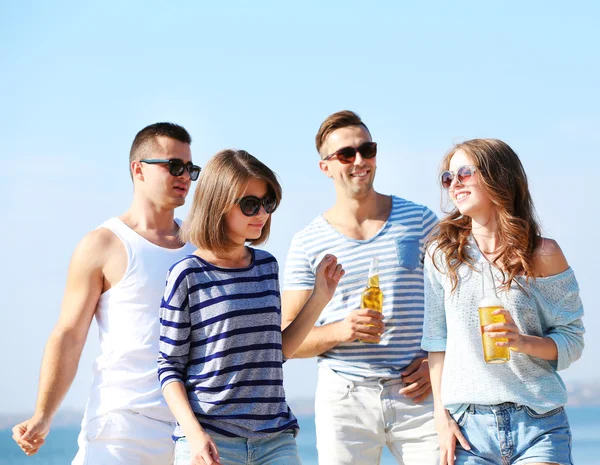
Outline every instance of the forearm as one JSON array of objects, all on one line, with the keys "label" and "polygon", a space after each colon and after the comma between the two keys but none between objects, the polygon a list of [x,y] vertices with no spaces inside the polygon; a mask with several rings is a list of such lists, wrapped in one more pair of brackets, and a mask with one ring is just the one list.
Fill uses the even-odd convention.
[{"label": "forearm", "polygon": [[318,326],[313,326],[308,334],[302,343],[294,353],[293,358],[310,358],[318,356],[328,351],[341,343],[341,339],[337,336],[338,332],[336,329],[339,323],[333,323],[328,325]]},{"label": "forearm", "polygon": [[430,378],[433,396],[434,398],[434,412],[443,412],[445,409],[441,400],[441,384],[443,368],[445,357],[445,352],[429,352],[428,359],[430,374]]},{"label": "forearm", "polygon": [[163,388],[163,394],[171,411],[184,432],[189,441],[200,434],[204,432],[191,407],[188,399],[184,384],[179,381],[172,381]]},{"label": "forearm", "polygon": [[74,380],[85,341],[79,338],[70,331],[63,331],[59,329],[55,329],[47,342],[40,371],[40,377],[36,407],[36,415],[51,419],[56,412]]},{"label": "forearm", "polygon": [[523,344],[521,352],[531,356],[550,361],[556,361],[558,358],[558,351],[557,346],[553,339],[546,337],[542,337],[527,335],[523,335]]},{"label": "forearm", "polygon": [[[300,311],[294,319],[282,332],[282,348],[284,357],[291,358],[305,343],[316,328],[314,326],[318,318],[328,301],[327,299],[320,297],[313,292],[305,303]],[[319,355],[315,353],[307,356],[312,356]],[[314,352],[314,349],[308,352]]]}]

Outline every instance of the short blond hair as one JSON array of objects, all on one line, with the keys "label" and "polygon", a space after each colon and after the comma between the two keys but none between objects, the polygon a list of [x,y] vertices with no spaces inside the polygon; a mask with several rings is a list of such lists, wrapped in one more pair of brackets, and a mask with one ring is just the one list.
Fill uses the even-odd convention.
[{"label": "short blond hair", "polygon": [[[235,244],[227,234],[224,216],[236,206],[236,202],[242,195],[251,179],[260,179],[266,183],[268,193],[279,206],[282,196],[282,190],[275,173],[256,158],[244,150],[233,150],[227,149],[219,152],[211,158],[201,172],[195,192],[190,212],[180,231],[180,236],[183,241],[192,243],[196,247],[209,250],[218,253],[225,253]],[[262,230],[260,237],[256,239],[249,239],[249,243],[253,245],[260,245],[266,242],[270,232],[271,217],[270,215]]]}]

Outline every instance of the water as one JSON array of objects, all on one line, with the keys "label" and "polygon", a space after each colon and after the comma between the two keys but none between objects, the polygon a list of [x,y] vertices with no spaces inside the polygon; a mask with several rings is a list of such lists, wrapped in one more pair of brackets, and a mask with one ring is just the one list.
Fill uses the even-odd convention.
[{"label": "water", "polygon": [[[11,430],[0,431],[0,465],[69,465],[77,450],[76,440],[79,431],[79,427],[66,427],[64,428],[54,428],[39,453],[31,457],[26,457],[13,441]],[[573,433],[573,457],[575,465],[597,465],[600,461],[600,407],[568,407],[567,409]],[[299,417],[302,430],[297,440],[303,465],[317,465],[317,455],[315,445],[315,435],[314,420],[313,416]],[[385,450],[380,465],[395,465],[396,463],[389,451]]]}]

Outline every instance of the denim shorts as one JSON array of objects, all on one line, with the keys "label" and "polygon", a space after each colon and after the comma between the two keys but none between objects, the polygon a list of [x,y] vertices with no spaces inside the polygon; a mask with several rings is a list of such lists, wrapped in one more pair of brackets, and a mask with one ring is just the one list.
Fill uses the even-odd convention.
[{"label": "denim shorts", "polygon": [[540,415],[530,408],[512,403],[505,403],[497,405],[472,405],[456,420],[463,434],[471,446],[471,451],[466,451],[457,441],[455,465],[524,465],[530,463],[557,463],[561,465],[573,465],[571,452],[572,448],[572,439],[568,419],[564,408],[560,407]]},{"label": "denim shorts", "polygon": [[[287,430],[264,439],[250,439],[225,436],[206,430],[216,444],[222,465],[302,465],[294,436],[295,430]],[[178,438],[175,445],[175,465],[189,465],[191,461],[190,448],[186,437]]]}]

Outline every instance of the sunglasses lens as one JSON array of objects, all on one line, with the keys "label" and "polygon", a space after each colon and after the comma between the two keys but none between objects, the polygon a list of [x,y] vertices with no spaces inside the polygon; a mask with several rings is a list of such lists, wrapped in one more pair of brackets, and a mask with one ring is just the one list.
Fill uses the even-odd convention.
[{"label": "sunglasses lens", "polygon": [[185,167],[184,163],[180,160],[175,159],[171,159],[170,161],[169,159],[169,171],[171,175],[176,176],[180,176],[184,173]]},{"label": "sunglasses lens", "polygon": [[461,184],[469,180],[473,174],[473,169],[469,166],[463,166],[458,170],[457,174],[458,180],[459,180]]},{"label": "sunglasses lens", "polygon": [[345,147],[336,152],[336,154],[338,159],[342,164],[346,164],[351,163],[354,161],[356,155],[356,151],[354,148],[350,147]]},{"label": "sunglasses lens", "polygon": [[362,157],[366,159],[370,159],[375,157],[377,153],[377,144],[374,142],[367,142],[359,146],[357,150],[360,153]]},{"label": "sunglasses lens", "polygon": [[446,189],[448,189],[451,185],[454,177],[452,173],[450,171],[447,171],[443,172],[440,179],[442,187]]},{"label": "sunglasses lens", "polygon": [[253,216],[257,214],[260,208],[260,202],[258,198],[252,197],[244,197],[239,201],[240,208],[242,212],[245,216]]},{"label": "sunglasses lens", "polygon": [[193,165],[189,168],[190,179],[195,182],[198,178],[201,170],[199,166]]},{"label": "sunglasses lens", "polygon": [[270,197],[265,197],[262,202],[266,212],[269,214],[273,213],[277,207],[276,200]]}]

